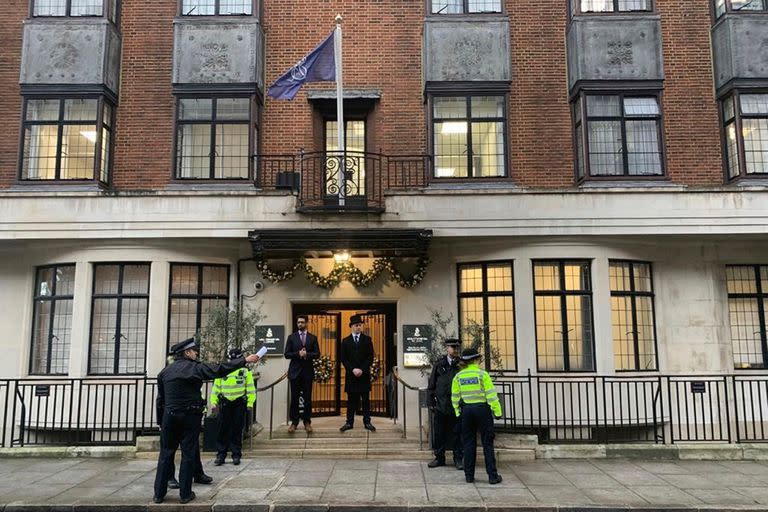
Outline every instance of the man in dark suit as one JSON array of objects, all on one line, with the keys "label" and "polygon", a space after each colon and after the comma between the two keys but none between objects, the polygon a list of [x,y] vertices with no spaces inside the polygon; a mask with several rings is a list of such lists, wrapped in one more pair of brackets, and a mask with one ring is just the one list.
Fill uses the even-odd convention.
[{"label": "man in dark suit", "polygon": [[319,344],[316,336],[307,332],[307,317],[301,314],[297,319],[297,330],[287,338],[284,355],[290,362],[288,372],[290,387],[291,399],[289,413],[291,424],[288,429],[289,434],[295,432],[299,422],[299,395],[303,394],[304,406],[302,420],[307,433],[312,433],[311,420],[311,396],[314,373],[313,360],[320,356]]},{"label": "man in dark suit", "polygon": [[374,355],[372,339],[368,336],[362,333],[363,321],[360,315],[352,315],[350,322],[352,334],[342,340],[340,359],[345,369],[345,390],[347,394],[347,416],[346,423],[339,429],[343,432],[353,428],[355,413],[359,404],[362,400],[363,419],[366,430],[375,431],[375,427],[371,424],[369,395],[371,389],[370,368],[373,362]]}]

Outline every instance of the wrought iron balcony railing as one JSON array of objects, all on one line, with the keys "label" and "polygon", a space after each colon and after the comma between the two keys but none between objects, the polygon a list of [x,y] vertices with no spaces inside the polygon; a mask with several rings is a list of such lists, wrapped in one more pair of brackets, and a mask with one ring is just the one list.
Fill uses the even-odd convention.
[{"label": "wrought iron balcony railing", "polygon": [[292,189],[298,192],[298,211],[353,212],[379,213],[384,211],[384,192],[388,190],[419,188],[427,185],[432,159],[427,155],[405,155],[391,156],[378,153],[347,151],[329,151],[325,152],[303,152],[293,155],[257,155],[257,186],[266,189]]}]

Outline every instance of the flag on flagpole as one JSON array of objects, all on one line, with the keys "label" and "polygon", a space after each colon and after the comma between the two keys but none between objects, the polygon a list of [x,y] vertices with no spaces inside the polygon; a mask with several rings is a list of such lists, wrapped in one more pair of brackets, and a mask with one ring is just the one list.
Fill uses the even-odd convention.
[{"label": "flag on flagpole", "polygon": [[267,94],[274,99],[292,100],[296,95],[303,84],[307,82],[336,81],[334,34],[333,32],[312,51],[301,59],[270,86]]}]

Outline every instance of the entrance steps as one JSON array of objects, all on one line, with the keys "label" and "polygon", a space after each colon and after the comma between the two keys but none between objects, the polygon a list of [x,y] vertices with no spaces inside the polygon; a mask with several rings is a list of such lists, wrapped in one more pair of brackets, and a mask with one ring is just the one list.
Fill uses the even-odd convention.
[{"label": "entrance steps", "polygon": [[[377,432],[370,432],[356,424],[354,429],[341,433],[338,428],[343,424],[343,418],[336,418],[320,418],[313,420],[313,432],[308,435],[300,425],[295,433],[288,433],[287,425],[282,425],[273,430],[271,440],[268,429],[263,429],[255,436],[244,443],[244,456],[252,457],[265,456],[276,456],[288,458],[378,459],[430,461],[434,457],[429,447],[429,434],[425,430],[422,434],[422,442],[420,446],[418,431],[409,429],[406,437],[401,424],[394,424],[391,419],[373,419]],[[538,444],[536,436],[501,434],[496,436],[495,445],[498,460],[507,461],[534,460]],[[482,449],[478,445],[478,458],[482,461]]]}]

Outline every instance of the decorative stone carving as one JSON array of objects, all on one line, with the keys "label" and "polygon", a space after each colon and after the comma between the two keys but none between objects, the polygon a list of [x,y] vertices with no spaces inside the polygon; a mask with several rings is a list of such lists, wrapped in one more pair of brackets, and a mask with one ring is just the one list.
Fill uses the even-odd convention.
[{"label": "decorative stone carving", "polygon": [[633,46],[631,41],[610,41],[608,44],[608,54],[609,58],[608,63],[609,65],[618,66],[624,64],[633,64]]}]

